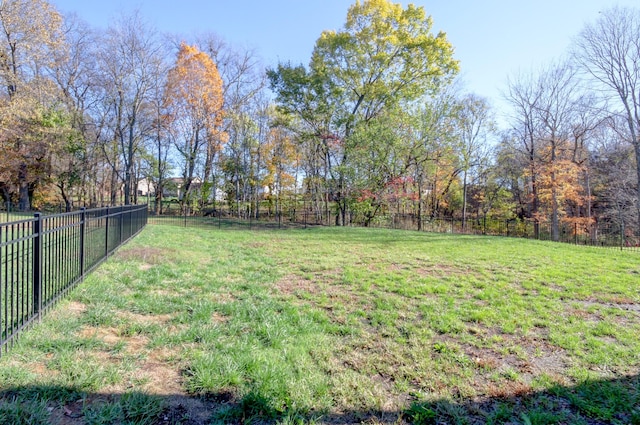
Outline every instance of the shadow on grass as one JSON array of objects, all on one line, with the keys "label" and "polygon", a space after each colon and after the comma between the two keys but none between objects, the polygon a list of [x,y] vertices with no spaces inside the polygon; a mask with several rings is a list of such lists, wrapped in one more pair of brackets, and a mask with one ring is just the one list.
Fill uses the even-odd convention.
[{"label": "shadow on grass", "polygon": [[440,400],[429,402],[415,402],[404,411],[349,410],[338,413],[299,411],[292,409],[280,410],[275,408],[268,395],[251,392],[240,398],[229,392],[199,396],[169,395],[163,396],[134,392],[120,394],[92,393],[71,387],[50,386],[9,388],[0,392],[0,424],[71,425],[80,424],[195,425],[215,423],[240,424],[302,424],[306,423],[331,424],[532,424],[627,424],[640,425],[640,374],[617,379],[586,381],[576,386],[554,386],[545,391],[474,399]]}]

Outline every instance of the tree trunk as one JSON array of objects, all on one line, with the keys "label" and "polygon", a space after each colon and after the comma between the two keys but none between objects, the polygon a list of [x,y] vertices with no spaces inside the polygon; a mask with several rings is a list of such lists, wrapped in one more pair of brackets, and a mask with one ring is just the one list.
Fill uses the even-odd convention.
[{"label": "tree trunk", "polygon": [[423,229],[422,217],[423,213],[422,187],[421,184],[422,179],[418,176],[418,210],[417,215],[418,223],[417,227],[418,231],[422,231]]},{"label": "tree trunk", "polygon": [[20,165],[18,174],[19,194],[19,198],[18,207],[19,211],[29,211],[31,207],[29,193],[29,185],[27,181],[27,167],[24,163]]},{"label": "tree trunk", "polygon": [[113,206],[117,205],[118,181],[117,174],[115,170],[116,169],[112,169],[111,177],[110,194],[110,202],[111,206]]},{"label": "tree trunk", "polygon": [[634,148],[636,160],[637,182],[637,193],[636,206],[637,210],[638,220],[636,224],[636,235],[640,236],[640,141],[637,137],[634,144]]},{"label": "tree trunk", "polygon": [[463,199],[462,220],[462,228],[463,234],[466,230],[466,226],[467,204],[467,173],[466,169],[463,173]]},{"label": "tree trunk", "polygon": [[73,206],[72,203],[71,198],[70,200],[64,188],[64,184],[61,183],[57,186],[60,188],[61,194],[62,197],[65,204],[65,212],[71,212]]},{"label": "tree trunk", "polygon": [[161,215],[162,213],[163,188],[162,185],[158,184],[158,185],[155,189],[155,198],[154,213],[157,215]]},{"label": "tree trunk", "polygon": [[531,168],[532,172],[531,179],[532,200],[532,204],[531,217],[533,218],[534,236],[536,240],[540,238],[540,227],[538,214],[538,195],[537,184],[535,174],[535,167],[532,163]]},{"label": "tree trunk", "polygon": [[125,174],[124,191],[124,203],[125,205],[129,205],[131,200],[130,198],[131,190],[131,174],[128,170]]},{"label": "tree trunk", "polygon": [[554,170],[551,177],[552,181],[552,241],[558,242],[560,238],[559,235],[559,224],[558,203],[557,188],[555,185],[556,174]]}]

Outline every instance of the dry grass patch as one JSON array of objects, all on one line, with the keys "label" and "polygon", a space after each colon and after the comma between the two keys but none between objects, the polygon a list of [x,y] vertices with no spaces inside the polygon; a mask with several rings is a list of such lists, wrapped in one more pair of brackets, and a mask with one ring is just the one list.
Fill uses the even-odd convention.
[{"label": "dry grass patch", "polygon": [[[175,315],[173,314],[140,314],[128,311],[119,311],[115,314],[119,317],[129,322],[148,325],[149,324],[158,324],[162,325],[167,323],[173,319]],[[157,291],[153,291],[154,293]]]},{"label": "dry grass patch", "polygon": [[323,288],[318,284],[316,280],[304,279],[306,278],[291,274],[283,277],[274,283],[273,287],[278,294],[299,296],[301,294],[318,294],[323,292]]},{"label": "dry grass patch", "polygon": [[66,303],[65,308],[66,312],[67,312],[74,316],[79,316],[87,311],[87,307],[85,304],[75,301],[70,301]]},{"label": "dry grass patch", "polygon": [[144,246],[126,246],[116,252],[115,257],[116,259],[124,261],[133,261],[139,263],[139,268],[145,270],[160,264],[172,263],[178,253],[175,249]]},{"label": "dry grass patch", "polygon": [[87,339],[95,338],[103,342],[109,346],[113,346],[120,342],[123,339],[120,335],[120,331],[116,328],[102,327],[97,327],[89,326],[81,329],[77,334],[81,337]]}]

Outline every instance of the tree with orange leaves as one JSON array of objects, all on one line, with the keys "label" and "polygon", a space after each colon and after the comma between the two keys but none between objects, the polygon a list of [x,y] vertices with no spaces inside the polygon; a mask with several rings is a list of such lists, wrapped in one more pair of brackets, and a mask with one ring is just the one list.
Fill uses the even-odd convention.
[{"label": "tree with orange leaves", "polygon": [[175,136],[176,147],[184,159],[183,172],[184,183],[181,203],[189,202],[198,164],[202,164],[203,183],[201,197],[202,202],[207,202],[211,186],[210,179],[212,172],[214,157],[226,139],[226,135],[222,129],[223,113],[223,83],[216,65],[209,55],[183,42],[180,46],[175,64],[168,74],[165,95],[165,105]]}]

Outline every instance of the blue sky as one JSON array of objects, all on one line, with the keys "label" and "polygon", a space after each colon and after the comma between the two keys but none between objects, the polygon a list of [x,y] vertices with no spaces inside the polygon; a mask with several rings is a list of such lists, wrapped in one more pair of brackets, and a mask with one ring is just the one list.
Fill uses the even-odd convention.
[{"label": "blue sky", "polygon": [[[461,61],[461,75],[467,90],[486,97],[499,109],[503,107],[500,94],[506,87],[507,77],[520,71],[527,72],[547,64],[561,56],[586,22],[597,19],[598,11],[617,5],[640,7],[640,0],[431,0],[416,0],[411,2],[424,8],[434,21],[434,30],[445,30],[456,51],[456,58]],[[105,28],[114,17],[138,9],[145,18],[160,31],[187,35],[212,31],[232,44],[254,49],[267,65],[274,65],[279,62],[308,63],[315,41],[324,29],[341,29],[348,9],[355,0],[143,0],[136,1],[103,0],[50,0],[62,13],[73,12],[94,26]],[[405,5],[410,2],[397,1]]]}]

